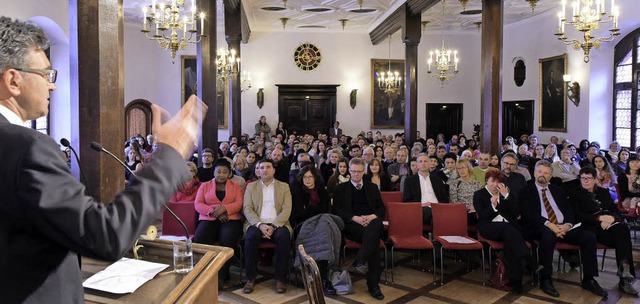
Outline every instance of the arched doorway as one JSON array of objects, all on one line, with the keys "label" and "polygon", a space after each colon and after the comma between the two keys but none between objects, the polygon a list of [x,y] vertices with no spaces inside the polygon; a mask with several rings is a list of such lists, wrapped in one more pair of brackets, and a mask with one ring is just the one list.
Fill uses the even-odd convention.
[{"label": "arched doorway", "polygon": [[142,99],[135,99],[127,104],[125,108],[125,130],[126,140],[138,134],[145,136],[151,133],[151,123],[152,119],[151,104],[148,100]]}]

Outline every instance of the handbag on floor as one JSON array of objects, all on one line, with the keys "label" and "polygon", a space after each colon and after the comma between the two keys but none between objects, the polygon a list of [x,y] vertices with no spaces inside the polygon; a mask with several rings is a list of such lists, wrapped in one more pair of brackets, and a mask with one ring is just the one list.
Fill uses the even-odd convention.
[{"label": "handbag on floor", "polygon": [[494,263],[493,273],[491,274],[490,283],[491,286],[499,290],[508,291],[510,290],[509,281],[507,274],[506,268],[506,264],[502,256],[498,256]]},{"label": "handbag on floor", "polygon": [[341,268],[336,270],[330,269],[329,273],[329,277],[331,282],[336,290],[337,294],[344,295],[353,293],[353,286],[351,278],[347,268]]}]

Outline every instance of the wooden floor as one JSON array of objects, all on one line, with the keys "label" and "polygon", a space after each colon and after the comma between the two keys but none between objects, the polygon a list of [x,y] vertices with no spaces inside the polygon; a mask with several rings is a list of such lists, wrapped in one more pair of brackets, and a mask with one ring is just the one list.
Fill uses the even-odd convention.
[{"label": "wooden floor", "polygon": [[[608,250],[605,257],[605,266],[597,280],[610,296],[606,299],[600,298],[581,288],[579,284],[579,273],[577,269],[571,269],[567,263],[565,271],[555,272],[553,276],[555,286],[562,296],[558,298],[549,297],[529,282],[525,284],[524,294],[516,295],[495,289],[482,284],[480,268],[467,273],[465,260],[455,260],[453,255],[445,257],[445,284],[441,286],[439,281],[434,284],[431,271],[432,267],[431,256],[423,256],[421,261],[414,260],[411,252],[396,252],[395,283],[388,282],[384,283],[385,277],[383,272],[381,288],[385,296],[383,301],[376,300],[368,294],[364,277],[358,274],[352,273],[355,291],[352,295],[326,297],[328,303],[581,303],[640,303],[640,298],[623,295],[618,291],[614,251]],[[307,302],[307,296],[304,289],[294,284],[296,275],[290,274],[291,281],[285,294],[277,294],[274,290],[274,282],[272,278],[273,268],[260,266],[260,272],[254,293],[247,295],[243,294],[239,267],[231,266],[232,278],[220,293],[219,300],[231,303],[285,303],[290,304]],[[636,272],[640,274],[640,243],[634,243],[634,258],[636,265]],[[603,251],[598,250],[598,264],[600,265]],[[347,254],[347,264],[353,257],[353,252]],[[640,281],[636,281],[633,286],[640,291]],[[525,281],[531,278],[525,275]]]}]

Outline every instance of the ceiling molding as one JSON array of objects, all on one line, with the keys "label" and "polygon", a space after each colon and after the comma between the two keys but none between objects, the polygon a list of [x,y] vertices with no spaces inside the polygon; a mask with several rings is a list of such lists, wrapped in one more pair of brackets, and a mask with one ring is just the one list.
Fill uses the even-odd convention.
[{"label": "ceiling molding", "polygon": [[419,15],[428,10],[442,0],[409,0],[404,4],[391,14],[375,28],[369,33],[370,38],[373,45],[376,45],[385,40],[390,35],[406,27],[407,16],[415,15]]},{"label": "ceiling molding", "polygon": [[407,0],[407,4],[410,12],[412,14],[421,14],[440,2],[440,0]]},{"label": "ceiling molding", "polygon": [[249,24],[245,9],[241,2],[240,6],[241,8],[241,23],[242,39],[242,43],[247,44],[249,40],[251,32],[250,24]]}]

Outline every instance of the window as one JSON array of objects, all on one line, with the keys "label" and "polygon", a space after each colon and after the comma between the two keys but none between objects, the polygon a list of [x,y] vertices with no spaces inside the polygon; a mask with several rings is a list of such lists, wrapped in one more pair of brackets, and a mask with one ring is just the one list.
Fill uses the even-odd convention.
[{"label": "window", "polygon": [[632,148],[640,145],[640,80],[640,57],[638,56],[640,52],[640,29],[638,29],[628,35],[617,44],[615,48],[614,65],[615,67],[613,101],[613,138],[623,146]]}]

